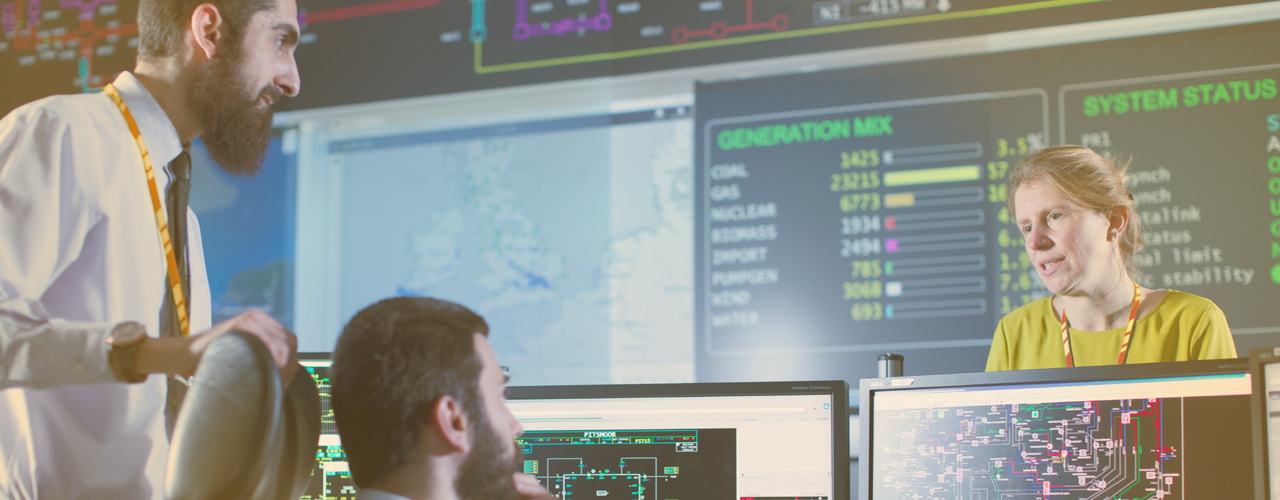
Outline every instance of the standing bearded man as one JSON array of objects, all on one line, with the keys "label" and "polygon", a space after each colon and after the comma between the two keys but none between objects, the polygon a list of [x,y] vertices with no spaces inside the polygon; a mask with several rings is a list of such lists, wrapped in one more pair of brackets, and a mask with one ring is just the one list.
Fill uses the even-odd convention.
[{"label": "standing bearded man", "polygon": [[267,345],[286,382],[296,373],[296,337],[262,311],[250,311],[210,328],[210,299],[198,221],[186,205],[190,182],[190,141],[200,136],[215,163],[232,174],[251,175],[259,170],[270,139],[271,105],[283,96],[298,94],[300,82],[293,54],[299,35],[296,0],[142,0],[139,9],[139,55],[134,72],[123,72],[102,93],[51,97],[21,106],[0,120],[0,390],[0,499],[161,498],[171,428],[185,390],[185,378],[194,372],[205,347],[217,336],[234,328],[255,335]]}]

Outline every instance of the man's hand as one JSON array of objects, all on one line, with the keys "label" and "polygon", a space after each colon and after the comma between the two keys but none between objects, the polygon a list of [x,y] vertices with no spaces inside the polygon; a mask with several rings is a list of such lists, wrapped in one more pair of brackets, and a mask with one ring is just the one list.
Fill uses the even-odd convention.
[{"label": "man's hand", "polygon": [[263,342],[279,370],[286,388],[300,367],[297,361],[297,340],[295,335],[267,314],[257,309],[252,309],[215,325],[209,329],[186,338],[166,337],[148,339],[140,345],[137,353],[136,364],[139,373],[164,373],[177,374],[189,377],[194,373],[204,351],[214,339],[232,330],[239,330],[254,336]]},{"label": "man's hand", "polygon": [[514,482],[518,494],[525,500],[552,500],[552,496],[547,489],[543,487],[537,479],[530,475],[519,473],[514,473]]}]

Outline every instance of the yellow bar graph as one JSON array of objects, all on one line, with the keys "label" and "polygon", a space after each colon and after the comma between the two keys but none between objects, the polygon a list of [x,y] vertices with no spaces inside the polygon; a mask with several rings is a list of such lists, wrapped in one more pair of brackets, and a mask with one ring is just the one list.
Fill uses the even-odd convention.
[{"label": "yellow bar graph", "polygon": [[909,207],[914,205],[915,201],[914,193],[906,192],[886,195],[884,198],[884,204],[886,208]]},{"label": "yellow bar graph", "polygon": [[959,166],[896,171],[883,173],[884,186],[889,187],[942,183],[973,181],[981,180],[982,169],[977,165]]}]

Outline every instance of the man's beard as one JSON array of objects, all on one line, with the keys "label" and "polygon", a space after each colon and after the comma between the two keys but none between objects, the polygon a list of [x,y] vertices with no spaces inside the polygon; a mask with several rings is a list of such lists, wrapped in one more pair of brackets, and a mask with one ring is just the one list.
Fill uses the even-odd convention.
[{"label": "man's beard", "polygon": [[[515,487],[513,475],[522,469],[523,454],[521,450],[513,446],[510,441],[504,441],[482,410],[476,420],[471,423],[474,429],[474,446],[462,463],[455,485],[459,497],[464,500],[514,500],[520,498]],[[513,451],[510,458],[505,457],[504,444],[510,446]]]},{"label": "man's beard", "polygon": [[270,107],[260,109],[258,99],[262,96],[268,96],[273,104],[284,94],[280,88],[270,83],[256,94],[248,95],[246,91],[248,86],[239,73],[236,61],[220,57],[206,63],[198,69],[194,83],[189,89],[188,100],[196,112],[203,129],[201,137],[212,159],[223,170],[234,175],[251,176],[260,171],[271,139],[270,135],[273,113]]}]

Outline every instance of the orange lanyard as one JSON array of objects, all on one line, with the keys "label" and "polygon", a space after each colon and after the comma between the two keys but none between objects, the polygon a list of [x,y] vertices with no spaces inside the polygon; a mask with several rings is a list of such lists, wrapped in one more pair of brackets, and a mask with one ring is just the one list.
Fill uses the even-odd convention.
[{"label": "orange lanyard", "polygon": [[[1122,341],[1117,362],[1118,365],[1124,365],[1127,359],[1127,352],[1129,348],[1139,306],[1141,295],[1138,285],[1134,282],[1135,293],[1130,314]],[[1065,356],[1066,367],[1074,367],[1067,316],[1064,308],[1061,312],[1061,331]]]},{"label": "orange lanyard", "polygon": [[130,111],[116,89],[111,83],[105,87],[106,94],[110,96],[122,113],[140,151],[145,172],[148,182],[158,230],[168,265],[168,274],[171,287],[174,305],[177,311],[181,332],[184,337],[189,335],[189,325],[183,291],[181,285],[175,253],[166,221],[166,216],[162,206],[149,153],[135,121]]}]

